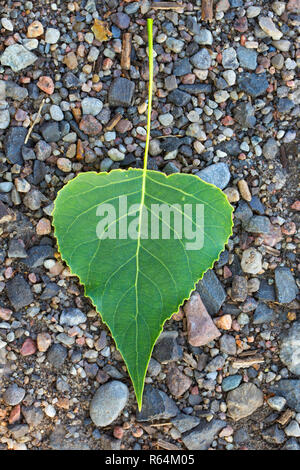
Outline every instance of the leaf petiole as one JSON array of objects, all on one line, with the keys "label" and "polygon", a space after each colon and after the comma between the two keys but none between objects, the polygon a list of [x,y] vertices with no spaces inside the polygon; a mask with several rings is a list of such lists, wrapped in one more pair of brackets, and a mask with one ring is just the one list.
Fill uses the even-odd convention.
[{"label": "leaf petiole", "polygon": [[152,101],[153,85],[153,19],[149,18],[147,20],[148,43],[149,65],[149,73],[148,96],[148,101],[147,124],[147,132],[145,149],[144,158],[144,171],[147,170],[148,155],[150,138],[151,124]]}]

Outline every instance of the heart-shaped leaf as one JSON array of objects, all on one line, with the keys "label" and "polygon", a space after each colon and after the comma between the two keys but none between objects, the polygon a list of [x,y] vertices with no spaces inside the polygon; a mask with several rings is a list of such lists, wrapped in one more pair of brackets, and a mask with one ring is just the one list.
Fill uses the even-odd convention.
[{"label": "heart-shaped leaf", "polygon": [[61,255],[85,287],[85,294],[90,298],[114,337],[118,349],[122,355],[133,383],[139,407],[141,403],[145,376],[152,349],[166,321],[190,295],[196,283],[207,269],[212,267],[230,236],[232,225],[232,208],[221,190],[203,181],[196,176],[184,174],[173,174],[168,177],[162,173],[148,170],[132,169],[126,171],[114,170],[109,173],[82,173],[72,180],[58,193],[53,214],[55,233]]},{"label": "heart-shaped leaf", "polygon": [[53,222],[61,256],[68,264],[72,273],[76,274],[85,288],[85,294],[90,298],[114,337],[117,346],[123,357],[134,386],[139,409],[141,408],[144,380],[153,347],[166,321],[190,295],[196,283],[219,256],[231,234],[232,226],[232,209],[225,195],[217,188],[192,175],[182,174],[173,174],[167,177],[164,173],[147,170],[147,162],[150,134],[153,73],[152,19],[148,19],[149,57],[149,91],[146,146],[143,169],[114,170],[109,173],[84,172],[72,180],[58,193],[53,214]]}]

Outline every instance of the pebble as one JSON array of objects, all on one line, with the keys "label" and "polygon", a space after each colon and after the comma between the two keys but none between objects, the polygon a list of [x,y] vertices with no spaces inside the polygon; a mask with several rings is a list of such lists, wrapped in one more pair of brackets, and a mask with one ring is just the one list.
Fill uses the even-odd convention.
[{"label": "pebble", "polygon": [[296,298],[298,291],[294,278],[289,268],[285,267],[278,267],[275,271],[275,281],[277,301],[282,304],[290,303]]},{"label": "pebble", "polygon": [[10,123],[10,114],[8,109],[2,109],[4,110],[0,110],[0,129],[4,130],[8,128]]},{"label": "pebble", "polygon": [[58,105],[51,105],[49,112],[50,111],[51,118],[55,121],[62,121],[64,118],[64,114],[61,109]]},{"label": "pebble", "polygon": [[220,420],[214,419],[208,423],[208,422],[202,419],[197,427],[186,433],[182,438],[183,443],[184,443],[188,450],[207,450],[210,446],[215,438],[221,430],[226,426],[226,422]]},{"label": "pebble", "polygon": [[90,115],[95,116],[99,114],[103,107],[103,102],[98,99],[89,97],[85,97],[81,102],[82,113]]},{"label": "pebble", "polygon": [[211,165],[200,171],[195,174],[201,178],[201,179],[208,183],[216,185],[218,188],[223,189],[227,186],[229,182],[231,177],[229,169],[227,164],[222,162],[223,163],[218,163]]},{"label": "pebble", "polygon": [[56,44],[58,41],[60,37],[60,32],[58,29],[52,28],[47,28],[45,35],[45,42],[49,44]]},{"label": "pebble", "polygon": [[255,50],[249,49],[241,46],[237,48],[237,55],[240,66],[244,68],[245,69],[251,70],[255,70],[257,66],[257,53]]},{"label": "pebble", "polygon": [[36,353],[36,345],[34,341],[30,338],[27,338],[24,342],[20,350],[20,354],[23,356],[29,356]]},{"label": "pebble", "polygon": [[265,74],[257,74],[248,72],[244,72],[239,74],[237,80],[239,88],[246,93],[252,97],[255,98],[264,94],[266,91],[269,85]]},{"label": "pebble", "polygon": [[192,346],[202,346],[219,337],[220,333],[217,328],[214,324],[203,303],[199,295],[196,291],[186,303],[184,307],[184,311],[186,316],[187,321],[188,341]]},{"label": "pebble", "polygon": [[279,151],[279,147],[277,141],[273,138],[269,138],[263,147],[263,155],[266,159],[270,160],[276,158],[277,155]]},{"label": "pebble", "polygon": [[7,47],[1,57],[0,61],[2,65],[10,67],[14,72],[18,72],[28,67],[34,63],[38,58],[31,52],[26,49],[26,48],[19,44],[14,44]]},{"label": "pebble", "polygon": [[7,291],[7,295],[12,306],[17,311],[28,305],[33,302],[34,298],[29,286],[27,282],[21,274],[16,274],[13,279],[9,280],[6,287]]},{"label": "pebble", "polygon": [[27,32],[27,38],[31,38],[30,39],[39,37],[43,35],[44,34],[44,30],[43,26],[41,22],[36,20],[37,21],[33,21],[28,27]]},{"label": "pebble", "polygon": [[285,434],[290,437],[295,437],[299,438],[300,436],[300,428],[299,423],[296,422],[298,421],[292,420],[284,430]]},{"label": "pebble", "polygon": [[276,27],[273,21],[270,17],[262,17],[264,16],[260,17],[258,21],[261,28],[268,36],[272,37],[273,40],[280,40],[283,34]]},{"label": "pebble", "polygon": [[242,380],[242,376],[240,375],[231,375],[229,376],[224,378],[222,382],[222,388],[224,392],[228,392],[229,391],[237,388],[240,384]]},{"label": "pebble", "polygon": [[49,333],[43,332],[45,333],[39,333],[37,336],[37,345],[38,351],[42,352],[46,352],[49,348],[52,342],[51,337]]},{"label": "pebble", "polygon": [[284,336],[281,343],[280,352],[280,357],[281,361],[285,364],[292,373],[296,375],[300,375],[300,358],[299,354],[300,350],[300,321],[293,323],[293,324]]},{"label": "pebble", "polygon": [[206,48],[202,48],[202,49],[190,58],[190,63],[191,61],[192,65],[198,69],[203,70],[209,69],[211,65],[211,57],[208,50]]},{"label": "pebble", "polygon": [[184,374],[176,367],[172,367],[168,372],[166,383],[170,392],[173,396],[178,397],[182,396],[190,387],[192,383],[192,381],[189,377]]},{"label": "pebble", "polygon": [[178,333],[177,331],[163,331],[159,337],[154,347],[153,352],[153,357],[158,361],[163,364],[169,363],[170,362],[179,360],[182,356],[182,348],[178,345],[177,341]]},{"label": "pebble", "polygon": [[118,162],[119,161],[123,161],[125,158],[125,154],[117,149],[115,148],[113,148],[108,151],[108,156],[109,156],[111,160]]},{"label": "pebble", "polygon": [[89,136],[96,136],[100,134],[102,130],[102,126],[101,124],[94,116],[90,115],[84,115],[80,122],[79,127],[79,129]]},{"label": "pebble", "polygon": [[253,317],[253,324],[266,324],[270,322],[275,320],[275,312],[265,304],[260,302],[255,310]]},{"label": "pebble", "polygon": [[65,361],[67,357],[67,351],[66,349],[63,345],[56,343],[51,346],[49,350],[48,349],[47,359],[54,368],[59,369],[61,368]]},{"label": "pebble", "polygon": [[76,326],[85,323],[87,319],[86,315],[79,309],[77,308],[68,308],[70,309],[65,309],[60,316],[60,325]]},{"label": "pebble", "polygon": [[227,404],[227,413],[229,417],[236,421],[251,415],[259,408],[263,405],[263,394],[257,386],[252,383],[244,383],[234,390],[233,390],[228,393],[226,402]]},{"label": "pebble", "polygon": [[141,422],[166,419],[167,420],[174,417],[179,414],[179,410],[174,401],[164,392],[149,385],[146,385],[144,391],[143,399],[143,403],[141,411],[138,411],[136,418],[138,422]]},{"label": "pebble", "polygon": [[6,404],[7,405],[11,406],[15,406],[22,402],[25,396],[25,389],[19,387],[15,384],[8,386],[3,395],[3,399]]},{"label": "pebble", "polygon": [[178,40],[174,38],[170,37],[166,39],[166,46],[172,51],[176,53],[180,53],[182,50],[184,46],[184,42],[182,40]]},{"label": "pebble", "polygon": [[275,410],[280,412],[281,411],[282,411],[285,406],[286,402],[285,398],[278,396],[275,396],[268,398],[267,402],[270,407]]},{"label": "pebble", "polygon": [[262,269],[262,255],[254,248],[249,248],[243,252],[241,263],[242,270],[247,273],[251,274],[255,274],[259,273]]},{"label": "pebble", "polygon": [[225,69],[229,69],[234,70],[238,68],[239,66],[236,55],[236,50],[232,47],[223,50],[222,55],[222,64]]}]

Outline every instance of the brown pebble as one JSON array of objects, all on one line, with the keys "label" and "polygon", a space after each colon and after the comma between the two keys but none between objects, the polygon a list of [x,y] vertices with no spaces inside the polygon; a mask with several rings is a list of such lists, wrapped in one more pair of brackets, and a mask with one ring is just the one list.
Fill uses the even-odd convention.
[{"label": "brown pebble", "polygon": [[72,169],[72,162],[67,158],[61,157],[63,158],[58,158],[57,163],[57,167],[62,171],[66,173],[70,172]]},{"label": "brown pebble", "polygon": [[248,184],[245,180],[243,180],[243,179],[239,181],[238,184],[239,191],[241,195],[244,200],[250,202],[252,198],[252,196],[249,189]]},{"label": "brown pebble", "polygon": [[28,27],[27,34],[27,38],[31,38],[30,39],[39,37],[40,36],[44,33],[44,29],[42,23],[39,21],[33,21]]},{"label": "brown pebble", "polygon": [[184,307],[184,311],[187,319],[188,341],[192,346],[201,346],[206,344],[220,336],[220,333],[217,328],[213,322],[204,305],[202,301],[198,292],[194,292],[191,297],[186,303]]},{"label": "brown pebble", "polygon": [[52,341],[49,333],[39,333],[37,336],[37,345],[38,351],[43,352],[47,351],[50,346]]},{"label": "brown pebble", "polygon": [[51,233],[51,224],[49,220],[45,218],[42,218],[38,223],[36,227],[36,232],[38,236],[46,235]]},{"label": "brown pebble", "polygon": [[50,77],[46,76],[41,76],[38,81],[37,84],[37,85],[41,90],[50,95],[53,94],[54,90],[54,85],[53,81]]},{"label": "brown pebble", "polygon": [[75,53],[73,52],[69,52],[65,57],[63,61],[66,66],[71,70],[73,70],[77,68],[78,66],[78,61]]}]

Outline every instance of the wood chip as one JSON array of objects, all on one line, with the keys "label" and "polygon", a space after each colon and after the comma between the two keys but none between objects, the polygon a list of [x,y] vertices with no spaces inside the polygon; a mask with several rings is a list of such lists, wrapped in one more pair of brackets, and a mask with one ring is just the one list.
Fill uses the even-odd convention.
[{"label": "wood chip", "polygon": [[110,131],[114,129],[114,128],[118,123],[121,120],[122,116],[120,113],[117,113],[109,122],[106,127],[106,131]]},{"label": "wood chip", "polygon": [[258,351],[257,348],[256,350],[250,350],[244,351],[239,354],[239,357],[246,357],[255,355]]},{"label": "wood chip", "polygon": [[263,363],[265,361],[263,357],[259,356],[255,356],[257,357],[251,357],[243,359],[233,360],[232,364],[232,367],[237,369],[240,368],[245,368],[250,367],[255,364]]},{"label": "wood chip", "polygon": [[294,416],[294,412],[292,410],[288,409],[287,410],[283,412],[283,413],[277,420],[278,423],[283,426],[287,424],[290,419]]},{"label": "wood chip", "polygon": [[157,442],[157,446],[161,447],[162,449],[169,450],[174,450],[176,451],[181,450],[180,448],[175,445],[163,440],[159,439]]},{"label": "wood chip", "polygon": [[212,22],[213,20],[213,0],[202,0],[202,15],[201,17],[203,21],[207,21]]},{"label": "wood chip", "polygon": [[41,117],[41,112],[45,102],[46,98],[43,98],[43,99],[38,110],[38,112],[35,119],[31,125],[26,136],[24,143],[26,145],[32,132],[34,127],[39,121]]},{"label": "wood chip", "polygon": [[151,5],[152,10],[153,9],[156,10],[174,10],[178,12],[179,13],[183,13],[185,6],[186,5],[173,2],[156,2]]},{"label": "wood chip", "polygon": [[130,58],[131,54],[131,33],[125,33],[123,34],[122,43],[121,62],[121,68],[125,70],[130,70],[131,62]]}]

